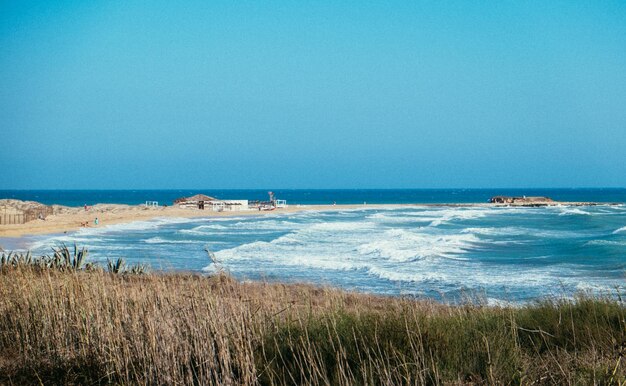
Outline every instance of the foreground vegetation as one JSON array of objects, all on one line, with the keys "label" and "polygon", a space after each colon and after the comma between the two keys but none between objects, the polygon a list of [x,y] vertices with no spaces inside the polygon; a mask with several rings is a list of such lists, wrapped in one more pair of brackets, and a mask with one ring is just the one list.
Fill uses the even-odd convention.
[{"label": "foreground vegetation", "polygon": [[446,306],[433,302],[358,294],[311,286],[258,283],[241,283],[223,275],[211,277],[187,274],[117,274],[114,265],[107,269],[54,269],[49,267],[5,262],[0,268],[0,383],[27,384],[262,384],[367,385],[442,384],[625,384],[626,376],[623,356],[626,352],[626,313],[622,300],[581,297],[575,301],[544,301],[518,308],[485,307],[478,305]]}]

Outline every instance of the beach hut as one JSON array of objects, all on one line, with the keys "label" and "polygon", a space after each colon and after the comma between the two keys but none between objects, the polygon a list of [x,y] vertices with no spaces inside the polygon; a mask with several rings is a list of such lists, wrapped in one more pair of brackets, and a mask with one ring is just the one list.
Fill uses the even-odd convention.
[{"label": "beach hut", "polygon": [[214,201],[220,201],[216,199],[216,198],[202,194],[198,194],[190,197],[184,197],[174,200],[174,204],[185,208],[192,207],[196,207],[200,209],[204,209],[207,204]]},{"label": "beach hut", "polygon": [[174,201],[174,204],[189,203],[194,203],[196,204],[201,201],[205,201],[205,202],[218,200],[214,197],[209,196],[202,194],[196,194],[196,195],[189,197],[183,197],[179,198]]},{"label": "beach hut", "polygon": [[249,210],[249,205],[248,200],[224,200],[224,210],[229,211],[242,211]]},{"label": "beach hut", "polygon": [[174,204],[184,208],[193,208],[206,209],[219,212],[226,211],[241,211],[249,209],[248,200],[222,200],[202,194],[198,194],[193,196],[180,198],[174,201]]}]

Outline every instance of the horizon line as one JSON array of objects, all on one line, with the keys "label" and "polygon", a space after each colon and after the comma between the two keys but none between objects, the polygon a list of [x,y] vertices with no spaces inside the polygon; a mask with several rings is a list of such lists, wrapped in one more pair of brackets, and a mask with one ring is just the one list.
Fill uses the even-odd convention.
[{"label": "horizon line", "polygon": [[347,187],[335,188],[295,188],[275,187],[253,188],[235,188],[197,187],[175,188],[96,188],[92,189],[86,188],[24,188],[10,189],[0,188],[0,191],[155,191],[202,190],[492,190],[496,189],[509,190],[517,189],[544,190],[552,189],[557,190],[578,190],[601,189],[612,189],[617,190],[626,188],[621,186],[604,186],[598,187],[582,186],[580,187],[446,187],[436,188],[432,187],[416,188],[399,188],[395,187],[379,188],[368,187],[364,188],[351,188]]}]

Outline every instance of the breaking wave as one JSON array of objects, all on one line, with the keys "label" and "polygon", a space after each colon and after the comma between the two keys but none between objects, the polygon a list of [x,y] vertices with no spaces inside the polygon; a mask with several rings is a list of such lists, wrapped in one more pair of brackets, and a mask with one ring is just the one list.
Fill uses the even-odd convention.
[{"label": "breaking wave", "polygon": [[626,232],[626,226],[625,226],[623,227],[622,227],[613,231],[613,234],[616,234]]},{"label": "breaking wave", "polygon": [[[49,247],[61,242],[89,247],[91,256],[98,261],[114,256],[181,269],[214,272],[203,249],[208,245],[227,271],[241,279],[267,276],[281,280],[297,280],[336,285],[359,290],[390,294],[419,294],[457,296],[463,289],[484,290],[492,301],[525,299],[548,294],[552,291],[574,291],[587,285],[593,288],[608,288],[623,283],[623,267],[615,264],[615,256],[623,255],[626,213],[622,208],[607,207],[515,208],[465,207],[410,207],[398,208],[356,208],[352,210],[307,212],[253,216],[183,219],[160,219],[85,229],[69,234],[33,238],[31,248],[50,254]],[[592,253],[594,261],[587,259]]]},{"label": "breaking wave", "polygon": [[202,244],[205,242],[201,241],[181,240],[170,240],[164,239],[160,237],[153,237],[148,239],[144,239],[143,242],[149,244]]},{"label": "breaking wave", "polygon": [[445,258],[459,260],[466,260],[460,256],[473,247],[472,243],[480,241],[473,235],[433,235],[421,233],[416,233],[400,229],[392,229],[384,232],[379,239],[361,245],[356,249],[361,255],[372,256],[379,258],[385,258],[397,262],[406,262],[420,259],[433,258]]},{"label": "breaking wave", "polygon": [[626,246],[626,241],[605,240],[592,240],[587,242],[586,241],[585,245],[594,246],[598,245],[603,246]]},{"label": "breaking wave", "polygon": [[592,214],[591,213],[584,211],[579,208],[575,207],[559,207],[559,212],[560,210],[559,216],[580,215],[584,215],[588,216]]}]

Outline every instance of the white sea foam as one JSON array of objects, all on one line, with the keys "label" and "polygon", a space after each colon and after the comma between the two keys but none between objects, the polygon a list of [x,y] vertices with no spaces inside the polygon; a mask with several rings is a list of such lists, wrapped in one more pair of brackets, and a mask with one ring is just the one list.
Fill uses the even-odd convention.
[{"label": "white sea foam", "polygon": [[177,233],[188,234],[209,234],[216,230],[222,231],[223,230],[227,230],[232,229],[226,225],[218,224],[211,224],[209,225],[203,225],[197,226],[191,229],[182,229],[177,231]]},{"label": "white sea foam", "polygon": [[586,241],[585,245],[595,245],[614,246],[624,246],[626,245],[626,241],[603,240],[592,240],[587,242]]},{"label": "white sea foam", "polygon": [[28,249],[35,251],[49,251],[53,247],[63,244],[68,246],[72,246],[75,244],[79,247],[84,247],[98,245],[105,245],[112,241],[112,239],[100,237],[90,237],[87,235],[81,235],[69,234],[67,235],[60,235],[43,238],[33,242],[28,245]]},{"label": "white sea foam", "polygon": [[322,255],[314,256],[309,255],[305,257],[294,257],[281,261],[281,263],[290,266],[321,269],[328,270],[337,270],[344,271],[361,269],[367,266],[365,264],[357,262],[337,256]]},{"label": "white sea foam", "polygon": [[375,223],[366,221],[355,221],[349,222],[343,221],[345,222],[330,222],[316,223],[308,227],[305,231],[312,232],[318,232],[322,233],[329,232],[347,232],[368,229],[374,228],[376,225]]},{"label": "white sea foam", "polygon": [[252,243],[247,244],[237,247],[216,252],[216,257],[225,264],[240,263],[243,261],[250,261],[260,268],[270,270],[276,269],[282,266],[320,269],[327,270],[349,270],[363,268],[362,264],[351,259],[350,256],[343,256],[336,254],[330,254],[328,250],[319,249],[314,251],[301,248],[292,249],[293,245],[284,242],[280,243],[256,241]]},{"label": "white sea foam", "polygon": [[368,269],[368,274],[372,275],[379,278],[395,282],[431,282],[429,283],[444,282],[449,278],[441,271],[437,272],[419,271],[421,272],[408,272],[392,268],[376,267],[372,267]]},{"label": "white sea foam", "polygon": [[408,223],[428,223],[441,219],[436,217],[428,217],[412,215],[407,214],[403,215],[390,215],[382,213],[377,213],[367,216],[368,219],[375,221],[379,223],[393,224]]},{"label": "white sea foam", "polygon": [[297,229],[301,225],[298,223],[281,219],[262,219],[264,220],[250,221],[241,221],[233,223],[223,224],[224,228],[213,225],[204,225],[197,229],[224,229],[226,228],[233,231],[244,230],[252,231],[255,230],[269,230],[276,231]]},{"label": "white sea foam", "polygon": [[259,218],[255,216],[251,217],[235,217],[227,216],[223,217],[211,217],[201,218],[207,222],[231,222],[236,221],[253,220],[257,218]]},{"label": "white sea foam", "polygon": [[490,236],[513,236],[526,235],[533,231],[528,229],[523,228],[513,227],[470,227],[461,230],[461,233],[467,233],[483,235]]},{"label": "white sea foam", "polygon": [[439,218],[431,222],[429,226],[436,227],[449,222],[471,220],[482,218],[488,216],[492,216],[504,213],[510,213],[510,211],[506,209],[492,209],[488,208],[480,209],[471,209],[456,208],[452,209],[448,209],[439,211],[427,212],[422,212],[425,213],[440,214]]},{"label": "white sea foam", "polygon": [[499,267],[491,267],[487,269],[483,266],[472,266],[469,271],[465,270],[457,270],[454,277],[458,286],[466,285],[470,287],[481,288],[491,287],[526,288],[557,285],[565,279],[562,278],[563,268],[556,269],[543,267],[530,269],[517,266]]},{"label": "white sea foam", "polygon": [[400,283],[418,283],[433,289],[462,289],[475,290],[488,289],[499,292],[506,288],[518,291],[526,291],[532,289],[544,291],[550,288],[559,288],[564,284],[570,286],[575,285],[576,280],[562,280],[559,272],[551,269],[528,269],[522,270],[511,267],[488,268],[480,265],[465,263],[461,265],[448,263],[440,264],[422,264],[397,267],[392,265],[387,266],[375,264],[367,270],[369,274],[382,279]]},{"label": "white sea foam", "polygon": [[[141,247],[137,245],[117,245],[105,244],[103,245],[99,245],[94,247],[94,249],[90,250],[90,253],[98,253],[104,251],[124,251],[141,249]],[[149,250],[151,249],[146,249]]]},{"label": "white sea foam", "polygon": [[559,212],[559,216],[578,215],[591,215],[591,213],[584,211],[579,208],[575,207],[560,206],[559,208],[558,206]]},{"label": "white sea foam", "polygon": [[553,256],[550,255],[542,255],[538,256],[531,256],[519,258],[522,260],[542,260],[547,259]]},{"label": "white sea foam", "polygon": [[300,228],[304,226],[298,223],[284,220],[274,220],[254,221],[243,221],[232,223],[208,224],[200,225],[190,229],[184,229],[178,230],[178,233],[196,235],[206,235],[215,233],[216,231],[222,233],[226,232],[240,234],[247,234],[244,232],[258,233],[262,233],[265,231],[273,232],[278,231],[287,231]]},{"label": "white sea foam", "polygon": [[[529,236],[543,238],[555,238],[559,239],[568,238],[572,238],[584,236],[584,234],[577,232],[564,230],[562,231],[556,230],[536,229],[520,227],[471,227],[460,230],[461,233],[468,233],[486,236]],[[513,243],[522,243],[528,240],[488,240],[488,242],[497,244],[502,242]]]},{"label": "white sea foam", "polygon": [[616,290],[624,288],[624,285],[612,285],[608,283],[595,283],[584,281],[586,282],[578,281],[575,286],[577,292],[582,292],[594,294],[594,293],[598,295],[616,294]]},{"label": "white sea foam", "polygon": [[397,262],[401,262],[427,258],[442,257],[451,259],[464,260],[464,258],[460,256],[473,247],[472,243],[480,241],[472,234],[460,235],[436,235],[414,232],[401,229],[392,229],[384,232],[383,236],[359,246],[355,249],[362,255],[367,255],[381,258],[385,258]]},{"label": "white sea foam", "polygon": [[[609,209],[616,214],[600,228],[585,219],[582,208],[565,207],[553,208],[423,207],[377,209],[361,208],[350,211],[332,212],[273,213],[268,216],[182,219],[178,223],[169,219],[137,222],[118,226],[84,229],[72,234],[33,239],[40,249],[49,248],[53,241],[90,246],[95,260],[113,256],[134,256],[175,261],[175,267],[183,267],[188,262],[167,255],[175,245],[189,251],[189,265],[207,260],[201,245],[224,243],[211,248],[226,269],[244,277],[256,277],[265,274],[278,279],[295,278],[317,282],[325,279],[340,285],[356,286],[361,290],[388,293],[428,293],[432,291],[455,296],[460,290],[477,291],[485,290],[485,297],[495,304],[502,299],[533,296],[559,290],[572,291],[587,284],[602,288],[617,282],[613,277],[602,277],[603,273],[577,264],[566,264],[559,251],[560,245],[567,246],[570,238],[589,240],[586,245],[603,245],[620,247],[626,243],[622,238],[626,226],[615,230],[611,240],[598,240],[623,224],[617,216],[625,215],[621,210]],[[500,252],[504,249],[496,244],[521,243],[507,252]],[[593,208],[584,208],[584,212],[609,216]],[[568,221],[554,221],[564,213],[571,215]],[[556,250],[532,249],[549,245]],[[505,253],[499,263],[498,253]]]},{"label": "white sea foam", "polygon": [[82,228],[75,232],[70,233],[76,235],[97,235],[116,232],[143,231],[148,230],[154,230],[167,225],[171,225],[189,223],[198,221],[194,219],[180,218],[157,218],[147,221],[135,221],[133,222],[108,225],[98,228]]},{"label": "white sea foam", "polygon": [[234,229],[255,230],[277,230],[292,229],[298,226],[298,224],[293,222],[282,220],[267,220],[263,221],[254,221],[238,222],[233,224],[229,224],[229,227]]},{"label": "white sea foam", "polygon": [[460,221],[476,219],[488,216],[494,216],[499,214],[519,212],[521,209],[513,208],[502,208],[498,209],[490,208],[457,207],[453,208],[440,208],[438,209],[428,208],[428,210],[414,210],[415,208],[409,211],[391,211],[383,213],[375,213],[367,217],[378,222],[393,223],[429,222],[431,227],[435,227],[453,221]]},{"label": "white sea foam", "polygon": [[205,273],[210,274],[215,274],[221,272],[222,272],[222,267],[213,263],[210,264],[202,269]]},{"label": "white sea foam", "polygon": [[215,252],[216,257],[221,261],[225,262],[232,260],[263,260],[267,257],[266,252],[272,248],[267,247],[269,243],[264,241],[257,241],[245,244],[236,247]]},{"label": "white sea foam", "polygon": [[616,234],[626,232],[626,226],[625,226],[623,227],[622,227],[613,231],[613,234]]},{"label": "white sea foam", "polygon": [[160,237],[153,237],[148,239],[144,239],[143,242],[149,244],[203,244],[206,242],[202,241],[179,240],[170,240],[164,239]]}]

